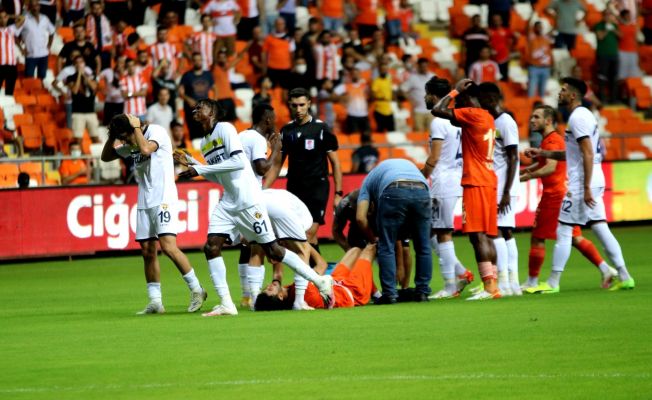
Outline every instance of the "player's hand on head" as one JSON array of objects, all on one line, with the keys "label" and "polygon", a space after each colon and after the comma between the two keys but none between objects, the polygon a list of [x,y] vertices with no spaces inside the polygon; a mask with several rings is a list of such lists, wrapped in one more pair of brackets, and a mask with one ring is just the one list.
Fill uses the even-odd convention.
[{"label": "player's hand on head", "polygon": [[525,157],[532,158],[543,156],[542,151],[540,148],[528,148],[524,150]]},{"label": "player's hand on head", "polygon": [[129,121],[131,126],[135,128],[141,126],[141,122],[139,118],[134,115],[130,114],[127,114],[127,117]]},{"label": "player's hand on head", "polygon": [[198,176],[198,174],[196,170],[194,168],[190,167],[189,166],[188,170],[184,171],[179,174],[179,178],[188,179],[194,178],[194,177]]},{"label": "player's hand on head", "polygon": [[456,86],[456,90],[459,92],[461,92],[465,90],[474,83],[471,79],[466,78],[459,81]]}]

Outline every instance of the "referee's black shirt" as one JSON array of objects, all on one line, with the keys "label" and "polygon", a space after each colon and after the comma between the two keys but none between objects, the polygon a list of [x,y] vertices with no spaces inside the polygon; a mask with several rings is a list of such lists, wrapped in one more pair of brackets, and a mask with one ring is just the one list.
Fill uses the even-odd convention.
[{"label": "referee's black shirt", "polygon": [[298,125],[295,121],[290,122],[281,129],[282,141],[282,155],[288,157],[288,171],[287,175],[288,181],[293,181],[297,184],[311,182],[328,176],[329,172],[327,156],[327,152],[338,150],[338,144],[337,139],[325,122],[311,117],[310,121],[302,125]]}]

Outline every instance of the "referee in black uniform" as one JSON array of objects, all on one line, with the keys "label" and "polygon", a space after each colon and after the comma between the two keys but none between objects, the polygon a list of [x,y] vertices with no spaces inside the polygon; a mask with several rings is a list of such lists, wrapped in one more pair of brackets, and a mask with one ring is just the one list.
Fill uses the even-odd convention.
[{"label": "referee in black uniform", "polygon": [[319,251],[317,233],[319,226],[325,223],[324,219],[330,188],[328,177],[329,173],[328,161],[332,168],[335,187],[334,200],[334,206],[338,205],[342,197],[342,174],[337,154],[338,144],[336,137],[326,123],[314,118],[310,114],[311,101],[308,91],[303,88],[297,88],[289,91],[289,104],[293,120],[281,129],[282,143],[282,153],[276,158],[266,177],[265,188],[269,187],[278,176],[286,157],[288,157],[287,190],[303,201],[310,211],[314,222],[308,232],[308,242]]}]

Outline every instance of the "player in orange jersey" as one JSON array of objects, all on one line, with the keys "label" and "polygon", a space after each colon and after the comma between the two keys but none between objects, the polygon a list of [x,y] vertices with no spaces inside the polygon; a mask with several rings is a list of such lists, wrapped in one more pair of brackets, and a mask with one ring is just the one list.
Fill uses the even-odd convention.
[{"label": "player in orange jersey", "polygon": [[[566,162],[551,159],[537,158],[534,164],[524,169],[519,177],[521,182],[533,179],[541,178],[543,189],[543,193],[537,209],[531,239],[531,246],[529,256],[529,278],[521,285],[523,291],[539,286],[538,278],[545,256],[545,239],[557,240],[556,233],[559,213],[566,190]],[[559,151],[564,151],[566,146],[563,138],[556,130],[554,124],[556,112],[551,106],[541,105],[535,108],[530,118],[530,126],[532,131],[541,132],[543,139],[540,146],[542,150]],[[617,275],[617,271],[606,263],[592,242],[582,236],[581,229],[576,225],[573,229],[572,245],[577,249],[602,272],[602,288],[609,288]]]},{"label": "player in orange jersey", "polygon": [[[478,100],[479,87],[469,79],[463,79],[457,83],[456,88],[438,102],[431,111],[434,116],[449,119],[453,125],[461,127],[463,170],[461,183],[463,187],[463,232],[468,233],[474,249],[480,275],[484,284],[484,289],[467,300],[478,300],[493,299],[501,297],[497,284],[496,251],[492,240],[497,234],[497,178],[493,168],[495,133],[494,119],[486,110],[482,109]],[[449,105],[455,97],[455,108],[450,110]]]},{"label": "player in orange jersey", "polygon": [[[369,244],[363,249],[353,247],[349,249],[333,271],[331,275],[334,281],[333,289],[335,299],[334,308],[343,308],[366,305],[376,290],[373,280],[372,263],[376,254],[376,244]],[[326,308],[317,288],[311,283],[295,274],[295,283],[288,286],[282,286],[280,281],[275,279],[256,297],[255,311],[293,310],[310,310],[318,308]],[[325,271],[325,264],[321,263],[314,268],[321,276]]]}]

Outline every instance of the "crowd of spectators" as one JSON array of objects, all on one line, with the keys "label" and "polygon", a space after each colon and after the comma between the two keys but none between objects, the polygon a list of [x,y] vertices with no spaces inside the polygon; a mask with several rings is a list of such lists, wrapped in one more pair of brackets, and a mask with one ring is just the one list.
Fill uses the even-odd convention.
[{"label": "crowd of spectators", "polygon": [[[0,87],[4,83],[4,95],[12,95],[18,74],[16,53],[24,54],[23,76],[45,78],[49,67],[54,70],[53,91],[65,106],[66,122],[77,141],[87,132],[93,142],[100,141],[100,126],[107,125],[112,116],[124,112],[139,116],[144,121],[167,126],[177,145],[185,147],[205,133],[188,116],[198,100],[209,97],[219,100],[226,121],[238,120],[236,89],[252,88],[251,108],[264,102],[284,108],[287,91],[299,86],[309,89],[314,101],[316,115],[339,132],[360,135],[362,144],[373,149],[371,133],[399,130],[396,106],[409,108],[411,126],[401,127],[404,131],[425,132],[432,118],[424,103],[424,84],[439,66],[433,60],[407,50],[418,35],[413,27],[418,17],[407,0],[172,0],[25,0],[3,0],[0,10]],[[487,27],[480,15],[472,16],[470,26],[461,37],[459,69],[450,73],[454,79],[465,75],[477,82],[510,81],[510,66],[517,58],[528,73],[528,97],[543,97],[554,66],[553,48],[574,50],[587,8],[582,0],[550,0],[543,15],[533,13],[523,34],[511,28],[512,0],[471,0],[472,4],[489,4]],[[652,0],[614,0],[607,2],[601,22],[589,27],[597,36],[595,71],[578,71],[583,78],[591,74],[597,101],[607,104],[622,101],[621,81],[639,75],[637,17],[641,15],[644,43],[652,45]],[[55,32],[61,26],[72,27],[72,39],[63,45],[54,68],[48,60]],[[154,11],[158,17],[155,39],[149,46],[137,30]],[[374,152],[356,152],[355,170],[367,170]],[[298,6],[310,6],[314,12],[303,30],[297,22]],[[186,19],[186,9],[196,9],[198,24]],[[246,74],[236,67],[245,57],[248,65]],[[518,49],[520,36],[525,35],[526,49]]]}]

